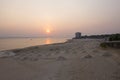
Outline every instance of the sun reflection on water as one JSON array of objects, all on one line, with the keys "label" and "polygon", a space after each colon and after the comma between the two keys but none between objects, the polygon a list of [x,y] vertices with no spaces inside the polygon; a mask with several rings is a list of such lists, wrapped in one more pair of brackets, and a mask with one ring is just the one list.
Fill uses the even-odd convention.
[{"label": "sun reflection on water", "polygon": [[47,38],[45,41],[45,44],[51,44],[52,43],[51,39]]}]

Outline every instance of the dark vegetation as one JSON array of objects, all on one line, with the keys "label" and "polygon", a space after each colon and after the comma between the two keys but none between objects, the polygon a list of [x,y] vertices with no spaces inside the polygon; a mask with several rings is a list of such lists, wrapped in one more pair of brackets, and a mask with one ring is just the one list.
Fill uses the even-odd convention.
[{"label": "dark vegetation", "polygon": [[103,48],[106,48],[107,47],[106,43],[102,43],[99,45]]},{"label": "dark vegetation", "polygon": [[120,34],[118,33],[116,34],[109,34],[97,35],[91,35],[89,36],[85,35],[80,37],[83,38],[93,38],[94,39],[95,38],[100,39],[105,38],[109,38],[109,42],[110,41],[120,40]]},{"label": "dark vegetation", "polygon": [[120,34],[113,34],[109,37],[109,41],[119,41],[120,39]]},{"label": "dark vegetation", "polygon": [[[109,47],[108,46],[110,47],[119,48],[120,48],[120,34],[113,34],[109,36],[107,41],[109,42],[104,42],[99,45],[103,48]],[[117,41],[117,42],[116,43],[116,41]]]},{"label": "dark vegetation", "polygon": [[83,38],[93,38],[94,39],[95,38],[100,39],[104,38],[109,37],[112,35],[110,34],[105,34],[103,35],[94,35],[86,36],[88,35],[82,36],[80,37]]}]

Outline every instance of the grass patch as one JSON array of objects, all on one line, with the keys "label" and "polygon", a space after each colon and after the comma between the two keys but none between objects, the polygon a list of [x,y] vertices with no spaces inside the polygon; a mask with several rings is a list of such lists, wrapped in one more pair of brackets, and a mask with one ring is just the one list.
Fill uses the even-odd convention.
[{"label": "grass patch", "polygon": [[105,43],[101,43],[100,46],[100,47],[105,48],[107,48],[107,45]]}]

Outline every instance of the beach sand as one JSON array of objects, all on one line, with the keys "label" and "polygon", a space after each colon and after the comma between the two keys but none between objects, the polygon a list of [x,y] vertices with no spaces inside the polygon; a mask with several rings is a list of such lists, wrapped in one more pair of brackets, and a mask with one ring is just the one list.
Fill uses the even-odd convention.
[{"label": "beach sand", "polygon": [[114,49],[108,48],[110,49],[104,49],[99,46],[99,45],[102,41],[103,40],[95,39],[73,39],[75,40],[70,40],[64,43],[52,44],[48,45],[36,46],[20,49],[18,49],[3,51],[0,52],[0,80],[120,80],[120,50],[118,49]]}]

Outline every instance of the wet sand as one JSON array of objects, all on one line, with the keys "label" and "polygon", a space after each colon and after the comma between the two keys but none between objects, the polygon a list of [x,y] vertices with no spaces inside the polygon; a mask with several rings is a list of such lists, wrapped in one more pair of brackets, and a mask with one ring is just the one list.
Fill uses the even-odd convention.
[{"label": "wet sand", "polygon": [[51,44],[49,45],[35,46],[22,49],[17,49],[13,50],[5,51],[0,52],[0,80],[120,80],[120,50],[116,49],[106,49],[100,48],[99,44],[103,41],[102,40],[96,39],[78,39],[75,40],[71,40],[65,43]]}]

